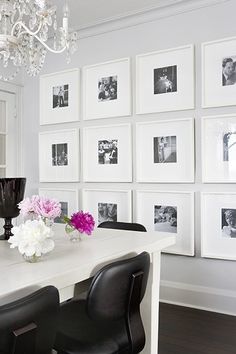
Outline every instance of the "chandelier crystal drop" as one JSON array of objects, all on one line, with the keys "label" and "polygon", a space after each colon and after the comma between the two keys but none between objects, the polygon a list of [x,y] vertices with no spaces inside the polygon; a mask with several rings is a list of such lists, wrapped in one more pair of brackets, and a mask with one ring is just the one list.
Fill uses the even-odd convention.
[{"label": "chandelier crystal drop", "polygon": [[[63,9],[63,13],[62,26],[58,27],[56,7],[52,5],[50,0],[0,0],[0,61],[5,69],[11,64],[16,67],[14,73],[6,77],[0,73],[0,79],[6,81],[13,80],[19,71],[21,67],[25,67],[27,73],[31,76],[36,76],[40,71],[44,64],[46,53],[48,51],[56,54],[66,51],[66,59],[69,64],[71,55],[77,50],[77,32],[69,33],[68,27],[69,11],[68,5],[66,0]],[[48,42],[52,43],[50,46]]]}]

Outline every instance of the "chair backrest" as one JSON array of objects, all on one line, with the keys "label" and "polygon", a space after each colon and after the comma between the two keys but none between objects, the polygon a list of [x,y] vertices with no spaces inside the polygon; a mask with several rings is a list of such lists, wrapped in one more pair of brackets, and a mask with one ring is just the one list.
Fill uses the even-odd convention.
[{"label": "chair backrest", "polygon": [[138,231],[145,232],[147,231],[145,227],[141,224],[135,223],[121,222],[105,221],[98,225],[98,228],[105,228],[116,229],[120,229],[134,231]]},{"label": "chair backrest", "polygon": [[48,286],[38,290],[30,295],[13,302],[0,307],[0,354],[49,354],[51,352],[55,338],[57,317],[59,313],[59,297],[58,290],[52,286]]},{"label": "chair backrest", "polygon": [[131,345],[133,349],[129,353],[135,353],[141,351],[145,343],[145,335],[140,314],[140,305],[146,290],[150,264],[150,255],[146,252],[144,252],[139,255],[131,258],[114,262],[103,267],[94,277],[88,292],[87,299],[87,310],[89,317],[94,320],[110,322],[124,319],[126,322],[127,334]]}]

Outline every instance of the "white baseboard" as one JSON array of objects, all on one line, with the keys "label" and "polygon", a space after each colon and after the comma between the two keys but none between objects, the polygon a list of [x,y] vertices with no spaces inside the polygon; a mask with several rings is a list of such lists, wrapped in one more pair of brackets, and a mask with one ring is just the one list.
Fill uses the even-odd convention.
[{"label": "white baseboard", "polygon": [[168,281],[161,281],[160,292],[160,302],[175,304],[177,305],[195,308],[203,310],[221,313],[236,316],[236,291],[200,286],[192,285],[183,283],[179,283]]}]

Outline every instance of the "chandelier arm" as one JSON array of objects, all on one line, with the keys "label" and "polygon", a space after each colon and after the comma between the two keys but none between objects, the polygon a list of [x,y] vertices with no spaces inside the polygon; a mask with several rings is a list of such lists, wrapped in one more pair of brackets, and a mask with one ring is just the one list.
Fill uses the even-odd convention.
[{"label": "chandelier arm", "polygon": [[18,36],[19,37],[24,34],[30,34],[32,36],[36,36],[39,31],[40,31],[42,27],[42,23],[41,22],[38,28],[35,32],[33,32],[21,21],[16,22],[13,26],[11,31],[11,35],[14,36],[14,32],[15,28],[19,25],[25,29],[25,31],[20,32]]},{"label": "chandelier arm", "polygon": [[59,54],[65,51],[67,47],[66,44],[62,49],[58,50],[55,50],[50,47],[44,42],[36,35],[34,37],[49,51],[55,54]]},{"label": "chandelier arm", "polygon": [[39,29],[38,27],[37,31],[33,32],[29,29],[28,28],[24,23],[20,21],[20,22],[14,24],[13,28],[12,29],[12,35],[13,35],[14,30],[17,25],[19,25],[25,29],[26,30],[22,32],[18,35],[20,36],[26,33],[32,36],[38,40],[47,50],[55,54],[59,54],[65,51],[67,47],[66,45],[62,48],[59,50],[55,50],[50,47],[43,41],[37,36],[37,34],[40,30],[42,26],[42,24],[40,24]]}]

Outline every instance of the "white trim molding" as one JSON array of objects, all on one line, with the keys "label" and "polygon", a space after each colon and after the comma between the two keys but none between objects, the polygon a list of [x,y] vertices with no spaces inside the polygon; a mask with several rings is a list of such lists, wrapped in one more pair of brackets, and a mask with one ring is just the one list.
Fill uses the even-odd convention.
[{"label": "white trim molding", "polygon": [[231,290],[208,287],[176,282],[162,280],[160,284],[160,302],[168,303],[194,308],[215,312],[227,314],[236,316],[236,291]]},{"label": "white trim molding", "polygon": [[93,22],[86,25],[81,26],[76,29],[78,32],[80,39],[94,36],[112,31],[118,30],[124,28],[130,27],[168,17],[196,10],[198,9],[216,5],[229,1],[231,0],[163,0],[159,1],[157,5],[140,9],[136,11],[125,12],[125,13]]}]

